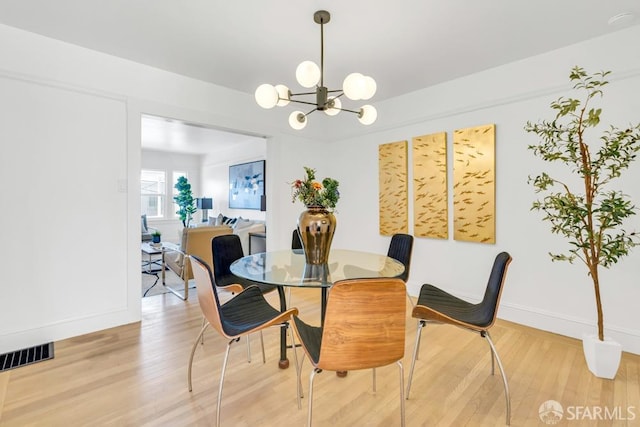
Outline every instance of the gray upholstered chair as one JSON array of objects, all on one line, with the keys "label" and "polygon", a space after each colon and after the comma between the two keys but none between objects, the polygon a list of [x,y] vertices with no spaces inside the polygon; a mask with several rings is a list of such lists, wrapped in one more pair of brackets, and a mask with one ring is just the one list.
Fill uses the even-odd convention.
[{"label": "gray upholstered chair", "polygon": [[141,215],[141,241],[143,242],[152,240],[152,233],[156,230],[153,228],[149,228],[147,220],[147,216],[148,215],[145,214]]}]

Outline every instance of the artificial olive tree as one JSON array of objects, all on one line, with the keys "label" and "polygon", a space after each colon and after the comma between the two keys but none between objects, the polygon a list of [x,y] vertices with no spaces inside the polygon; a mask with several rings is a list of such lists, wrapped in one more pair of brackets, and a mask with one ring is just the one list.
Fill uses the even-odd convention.
[{"label": "artificial olive tree", "polygon": [[577,258],[586,265],[594,287],[597,312],[598,338],[604,341],[603,315],[598,270],[600,266],[607,268],[616,263],[634,247],[640,243],[636,232],[623,229],[625,220],[636,213],[636,208],[627,195],[608,186],[626,170],[635,159],[640,147],[640,124],[630,125],[622,130],[609,125],[597,139],[588,132],[599,125],[602,109],[589,106],[595,98],[601,98],[609,70],[589,75],[581,67],[574,67],[570,74],[570,79],[581,99],[562,97],[551,103],[551,107],[556,113],[556,117],[551,121],[544,120],[534,124],[527,122],[525,130],[536,134],[540,139],[538,144],[527,146],[536,156],[547,162],[564,164],[578,179],[579,184],[554,178],[545,172],[529,179],[536,192],[544,195],[533,203],[532,210],[543,212],[543,220],[550,222],[552,233],[561,235],[568,239],[570,248],[566,254],[550,254],[551,259],[572,262]]}]

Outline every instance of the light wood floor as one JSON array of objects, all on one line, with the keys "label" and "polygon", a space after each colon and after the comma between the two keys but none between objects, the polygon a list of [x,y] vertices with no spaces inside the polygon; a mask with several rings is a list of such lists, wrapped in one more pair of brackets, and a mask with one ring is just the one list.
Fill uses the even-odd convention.
[{"label": "light wood floor", "polygon": [[[186,373],[189,351],[202,323],[195,292],[186,303],[169,294],[143,299],[143,322],[56,342],[54,360],[0,373],[0,426],[209,426],[215,423],[214,407],[222,358],[226,343],[212,329],[207,332],[204,345],[197,350],[194,366],[194,391],[187,391]],[[598,379],[588,373],[578,341],[499,320],[492,330],[492,336],[505,366],[511,389],[513,426],[542,426],[537,413],[541,404],[550,398],[564,404],[566,416],[568,406],[621,407],[625,416],[628,405],[634,407],[635,420],[601,421],[562,421],[561,425],[640,425],[640,356],[624,353],[616,381]],[[407,426],[504,426],[505,404],[500,375],[490,376],[490,356],[488,344],[474,334],[448,326],[429,326],[425,329],[410,398],[406,403]],[[224,426],[304,426],[306,421],[306,398],[301,411],[297,409],[295,394],[295,372],[291,355],[291,369],[278,370],[278,331],[274,328],[265,332],[267,364],[261,362],[258,337],[252,337],[253,361],[248,364],[244,340],[232,348],[225,383],[221,419]],[[343,379],[328,371],[316,376],[314,402],[314,426],[399,426],[399,403],[397,366],[377,369],[377,394],[372,392],[370,371],[354,371]],[[306,319],[317,320],[319,304],[318,290],[293,290],[293,301]],[[404,365],[407,378],[417,325],[410,317],[407,303],[408,321]],[[310,367],[308,360],[303,369],[303,387],[307,396]]]}]

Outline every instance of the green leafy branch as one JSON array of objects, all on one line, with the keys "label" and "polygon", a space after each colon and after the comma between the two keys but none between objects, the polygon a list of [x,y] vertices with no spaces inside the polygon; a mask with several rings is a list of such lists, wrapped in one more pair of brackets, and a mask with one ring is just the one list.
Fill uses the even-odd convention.
[{"label": "green leafy branch", "polygon": [[188,227],[193,215],[197,210],[194,199],[192,194],[191,185],[186,177],[182,176],[178,178],[174,187],[179,193],[173,198],[179,209],[176,211],[184,227]]},{"label": "green leafy branch", "polygon": [[553,260],[573,262],[578,257],[588,268],[588,273],[593,280],[596,297],[599,337],[603,340],[603,327],[598,272],[598,266],[609,267],[628,254],[631,249],[640,243],[637,232],[628,232],[622,227],[625,220],[636,213],[636,208],[622,191],[604,189],[606,185],[623,173],[635,159],[640,147],[640,123],[621,130],[612,126],[602,134],[598,142],[587,142],[584,132],[599,125],[602,109],[590,107],[590,103],[594,98],[603,96],[602,88],[608,84],[606,78],[611,72],[605,71],[589,75],[581,67],[574,67],[569,75],[574,89],[584,94],[584,100],[562,97],[551,103],[551,108],[557,112],[553,121],[544,120],[537,123],[526,122],[525,131],[535,133],[540,139],[539,143],[527,146],[536,156],[547,162],[559,162],[569,167],[570,171],[581,178],[581,188],[575,190],[567,183],[555,178],[544,172],[528,180],[537,193],[546,194],[532,204],[532,210],[543,212],[543,220],[550,222],[552,233],[567,237],[570,246],[568,253],[550,254]]}]

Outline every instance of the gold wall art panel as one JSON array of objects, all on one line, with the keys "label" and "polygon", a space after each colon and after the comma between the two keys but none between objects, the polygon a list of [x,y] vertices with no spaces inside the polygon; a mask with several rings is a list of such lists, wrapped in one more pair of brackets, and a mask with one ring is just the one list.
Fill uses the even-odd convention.
[{"label": "gold wall art panel", "polygon": [[384,144],[379,146],[379,229],[381,235],[392,235],[398,233],[408,233],[408,190],[407,141],[402,141]]},{"label": "gold wall art panel", "polygon": [[448,203],[447,180],[447,143],[446,132],[431,134],[412,138],[413,178],[414,236],[419,237],[424,237],[444,239],[448,239]]},{"label": "gold wall art panel", "polygon": [[453,140],[453,179],[454,240],[495,244],[495,123],[471,128],[455,130]]}]

